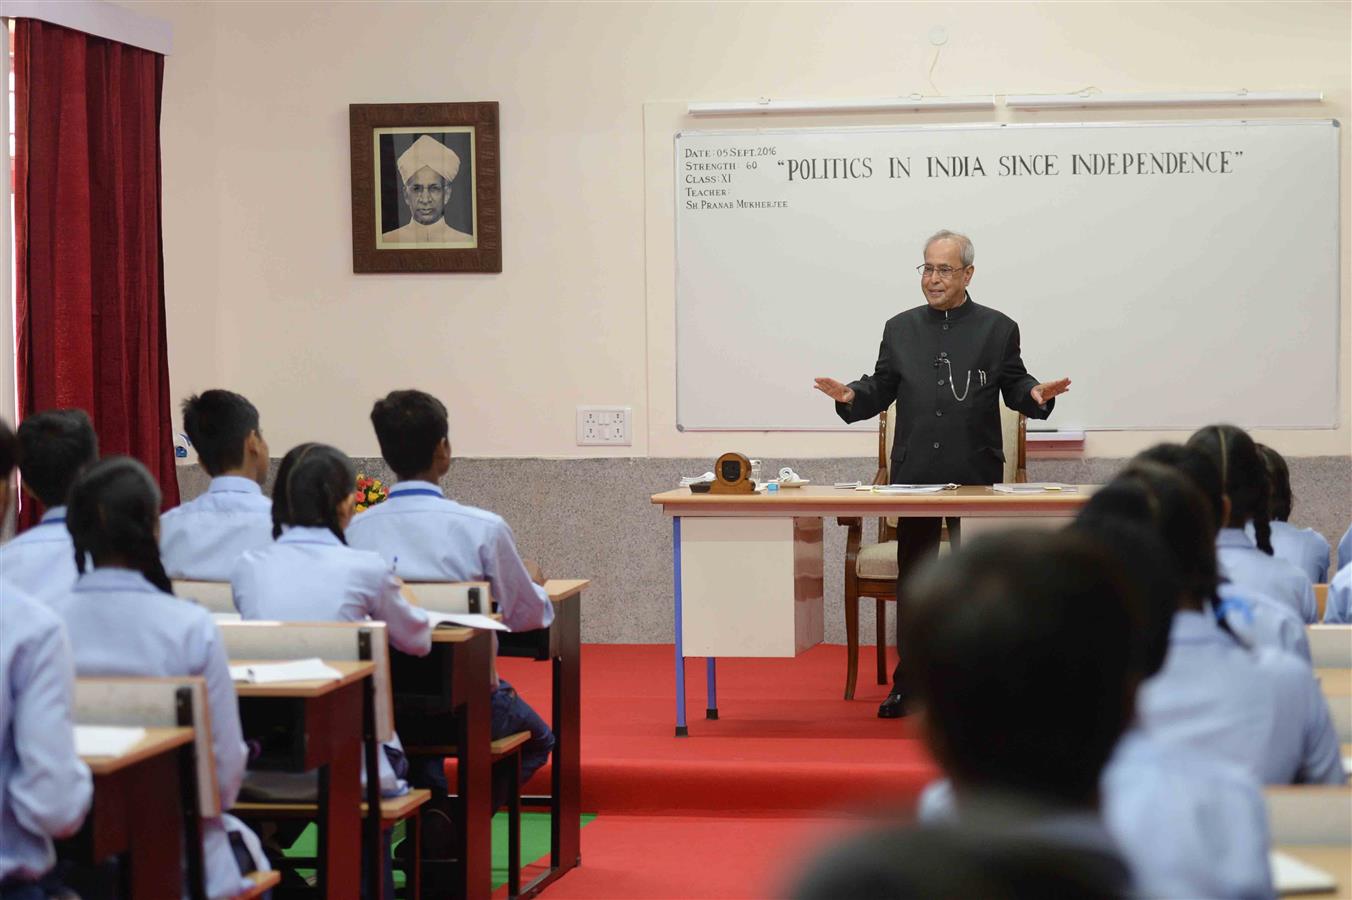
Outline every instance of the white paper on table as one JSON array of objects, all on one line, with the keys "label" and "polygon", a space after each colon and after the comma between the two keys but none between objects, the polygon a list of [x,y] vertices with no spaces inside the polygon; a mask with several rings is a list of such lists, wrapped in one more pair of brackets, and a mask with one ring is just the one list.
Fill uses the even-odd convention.
[{"label": "white paper on table", "polygon": [[233,681],[257,684],[268,684],[295,681],[328,681],[339,680],[343,677],[341,672],[323,663],[321,659],[315,657],[292,661],[243,665],[233,665],[229,667],[231,677]]},{"label": "white paper on table", "polygon": [[211,613],[212,619],[217,623],[237,623],[242,621],[242,616],[238,613]]},{"label": "white paper on table", "polygon": [[919,494],[938,493],[947,490],[955,489],[958,485],[950,484],[890,484],[868,487],[870,491],[883,494]]},{"label": "white paper on table", "polygon": [[1049,492],[1073,492],[1077,490],[1075,486],[1057,483],[1002,483],[992,485],[993,490],[1000,493],[1017,494],[1029,494]]},{"label": "white paper on table", "polygon": [[447,613],[425,610],[433,628],[445,624],[479,629],[499,631],[511,631],[511,629],[502,622],[484,614],[460,613]]},{"label": "white paper on table", "polygon": [[1337,880],[1326,872],[1279,851],[1271,851],[1269,855],[1274,889],[1278,894],[1284,895],[1332,891],[1337,887]]},{"label": "white paper on table", "polygon": [[73,728],[77,755],[84,757],[117,757],[145,738],[146,730],[140,727],[77,725]]},{"label": "white paper on table", "polygon": [[698,476],[683,476],[680,480],[680,486],[688,486],[692,484],[707,483],[711,483],[715,480],[715,476],[713,472],[707,472]]}]

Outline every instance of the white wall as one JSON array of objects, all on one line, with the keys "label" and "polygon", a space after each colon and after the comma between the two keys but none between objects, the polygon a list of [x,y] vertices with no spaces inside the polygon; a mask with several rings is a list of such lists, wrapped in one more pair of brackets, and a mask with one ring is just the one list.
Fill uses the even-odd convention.
[{"label": "white wall", "polygon": [[[365,416],[373,399],[392,387],[419,386],[439,394],[451,408],[456,453],[469,456],[712,455],[736,445],[770,457],[870,454],[871,437],[833,434],[712,435],[676,433],[670,269],[670,196],[652,188],[653,157],[669,150],[671,126],[687,127],[679,102],[764,96],[838,98],[941,91],[950,95],[1074,90],[1090,84],[1107,91],[1317,88],[1327,93],[1323,106],[1257,114],[1348,117],[1351,11],[1347,3],[1135,4],[359,3],[145,3],[125,4],[173,22],[175,50],[167,63],[163,121],[166,276],[174,395],[223,384],[254,398],[276,453],[303,439],[327,440],[358,456],[378,454]],[[504,260],[502,275],[352,275],[351,270],[347,107],[348,103],[458,100],[501,102]],[[1336,430],[1259,435],[1289,455],[1347,454],[1352,445],[1349,256],[1345,236],[1342,251],[1342,425]],[[574,406],[597,403],[630,405],[635,413],[633,448],[583,449],[574,444]],[[1148,432],[1091,435],[1090,455],[1122,456],[1162,437]],[[930,28],[938,24],[950,34],[929,86]],[[899,288],[898,309],[921,302],[908,282]],[[1344,152],[1342,178],[1346,236],[1349,168]],[[936,115],[887,121],[957,121]]]}]

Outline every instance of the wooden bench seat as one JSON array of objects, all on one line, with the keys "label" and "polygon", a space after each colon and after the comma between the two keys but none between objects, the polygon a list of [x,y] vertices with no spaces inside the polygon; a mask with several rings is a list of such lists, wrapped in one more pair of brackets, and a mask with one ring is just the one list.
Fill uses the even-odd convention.
[{"label": "wooden bench seat", "polygon": [[[258,802],[239,802],[230,810],[233,814],[245,818],[304,818],[317,816],[318,804],[289,802],[278,803]],[[431,791],[427,789],[413,789],[400,797],[382,798],[380,806],[382,829],[410,817],[422,806],[430,800]],[[362,802],[362,815],[367,813],[368,805]]]}]

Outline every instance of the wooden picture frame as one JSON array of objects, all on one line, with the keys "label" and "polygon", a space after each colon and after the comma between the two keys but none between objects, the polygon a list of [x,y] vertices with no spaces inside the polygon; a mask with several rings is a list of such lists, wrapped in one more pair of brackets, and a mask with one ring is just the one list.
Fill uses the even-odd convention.
[{"label": "wooden picture frame", "polygon": [[353,273],[392,272],[502,272],[499,113],[497,101],[449,103],[349,104],[352,209]]}]

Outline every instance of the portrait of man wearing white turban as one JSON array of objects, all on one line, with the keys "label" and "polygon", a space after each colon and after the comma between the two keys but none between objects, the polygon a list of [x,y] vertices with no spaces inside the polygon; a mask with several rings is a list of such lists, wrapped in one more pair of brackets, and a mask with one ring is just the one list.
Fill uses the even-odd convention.
[{"label": "portrait of man wearing white turban", "polygon": [[461,163],[459,155],[431,135],[423,134],[398,157],[396,164],[402,187],[402,196],[413,218],[404,226],[382,233],[382,242],[389,243],[445,245],[450,244],[475,244],[475,237],[449,225],[443,216],[452,195],[452,185],[460,171]]}]

